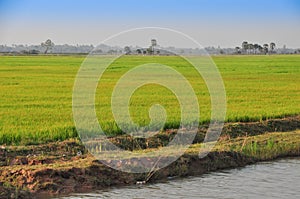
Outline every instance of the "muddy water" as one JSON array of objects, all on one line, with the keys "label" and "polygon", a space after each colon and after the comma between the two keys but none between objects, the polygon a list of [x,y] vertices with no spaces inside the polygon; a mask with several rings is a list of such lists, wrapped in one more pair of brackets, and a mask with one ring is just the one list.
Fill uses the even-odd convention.
[{"label": "muddy water", "polygon": [[165,183],[150,184],[142,186],[132,186],[120,188],[114,188],[96,191],[92,193],[84,194],[75,194],[66,198],[70,199],[89,198],[148,198],[279,198],[300,198],[300,158],[293,158],[291,159],[284,159],[273,162],[266,162],[248,166],[243,168],[221,171],[203,175],[200,177],[192,177],[180,179],[173,179]]}]

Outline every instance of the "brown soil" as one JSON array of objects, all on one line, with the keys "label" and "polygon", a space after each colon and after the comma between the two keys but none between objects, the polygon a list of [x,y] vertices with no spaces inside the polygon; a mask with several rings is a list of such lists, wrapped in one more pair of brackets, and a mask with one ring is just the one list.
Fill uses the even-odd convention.
[{"label": "brown soil", "polygon": [[[109,168],[98,161],[89,156],[75,158],[66,162],[57,160],[54,164],[40,163],[34,166],[26,165],[19,165],[11,167],[2,168],[0,171],[0,181],[10,182],[12,187],[0,186],[1,193],[0,198],[13,198],[19,196],[16,198],[41,197],[48,195],[66,194],[76,192],[84,192],[111,186],[115,186],[135,184],[138,181],[143,181],[147,178],[147,174],[138,174],[126,173]],[[213,152],[203,159],[198,159],[198,154],[186,154],[167,167],[158,171],[150,178],[149,182],[166,179],[171,176],[180,176],[197,175],[220,169],[231,168],[243,166],[255,162],[255,159],[246,157],[234,152]],[[154,162],[156,158],[148,158],[147,161]],[[19,188],[17,190],[12,188],[14,186]],[[130,160],[133,165],[135,160]]]}]

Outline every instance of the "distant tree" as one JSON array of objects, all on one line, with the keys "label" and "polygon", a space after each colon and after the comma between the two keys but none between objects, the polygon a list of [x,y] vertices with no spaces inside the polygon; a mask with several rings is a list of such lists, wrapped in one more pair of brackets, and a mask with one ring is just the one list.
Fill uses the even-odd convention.
[{"label": "distant tree", "polygon": [[274,52],[274,48],[275,50],[276,44],[273,42],[271,42],[270,45],[270,50],[273,54]]},{"label": "distant tree", "polygon": [[284,55],[286,52],[286,45],[283,45],[282,52]]},{"label": "distant tree", "polygon": [[156,39],[151,39],[151,46],[157,46],[157,42]]},{"label": "distant tree", "polygon": [[131,54],[131,50],[129,46],[125,46],[124,49],[125,54],[127,55]]},{"label": "distant tree", "polygon": [[254,50],[255,54],[256,54],[259,47],[259,44],[254,44],[253,47],[254,45]]},{"label": "distant tree", "polygon": [[235,47],[235,52],[236,54],[240,54],[241,52],[241,48],[239,47]]},{"label": "distant tree", "polygon": [[151,39],[151,46],[149,48],[149,52],[150,54],[154,54],[155,50],[156,45],[157,47],[157,43],[156,39]]},{"label": "distant tree", "polygon": [[45,54],[47,54],[48,50],[52,48],[53,48],[54,44],[50,39],[45,40],[47,41],[41,43],[42,48],[43,47],[46,47],[46,49],[44,53]]},{"label": "distant tree", "polygon": [[39,54],[39,51],[35,49],[31,49],[33,50],[29,50],[29,54]]},{"label": "distant tree", "polygon": [[266,55],[268,52],[269,45],[267,44],[263,44],[263,50]]},{"label": "distant tree", "polygon": [[142,54],[142,50],[141,49],[137,49],[136,51],[138,54]]},{"label": "distant tree", "polygon": [[248,49],[248,42],[246,41],[245,40],[242,44],[242,49],[244,53],[246,53]]},{"label": "distant tree", "polygon": [[20,53],[23,54],[28,54],[30,53],[26,50],[21,50]]},{"label": "distant tree", "polygon": [[261,53],[263,53],[263,47],[260,45],[258,45],[258,51]]},{"label": "distant tree", "polygon": [[254,45],[250,43],[249,45],[248,43],[248,48],[250,51],[250,53],[253,53],[254,49]]},{"label": "distant tree", "polygon": [[148,49],[147,47],[147,54],[153,54],[153,53],[151,45]]}]

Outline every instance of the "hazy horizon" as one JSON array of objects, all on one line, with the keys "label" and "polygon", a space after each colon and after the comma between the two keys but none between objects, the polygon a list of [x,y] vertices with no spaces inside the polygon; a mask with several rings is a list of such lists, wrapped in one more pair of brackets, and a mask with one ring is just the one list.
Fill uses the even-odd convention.
[{"label": "hazy horizon", "polygon": [[[85,45],[97,45],[107,38],[122,31],[140,27],[157,27],[170,28],[185,33],[198,41],[203,47],[212,46],[224,48],[232,48],[240,45],[244,41],[261,44],[275,42],[279,49],[285,44],[288,48],[300,48],[300,42],[298,38],[300,34],[300,1],[294,0],[269,0],[261,1],[257,0],[249,1],[227,0],[229,1],[214,0],[210,1],[206,0],[191,0],[175,2],[169,0],[163,1],[154,0],[148,2],[132,0],[124,1],[97,1],[93,0],[81,1],[75,1],[67,0],[63,1],[53,0],[38,1],[30,0],[23,1],[7,0],[0,0],[0,45],[22,44],[26,45],[37,45],[49,38],[56,44]],[[177,47],[190,47],[182,43],[176,43]],[[175,38],[168,38],[176,41]]]}]

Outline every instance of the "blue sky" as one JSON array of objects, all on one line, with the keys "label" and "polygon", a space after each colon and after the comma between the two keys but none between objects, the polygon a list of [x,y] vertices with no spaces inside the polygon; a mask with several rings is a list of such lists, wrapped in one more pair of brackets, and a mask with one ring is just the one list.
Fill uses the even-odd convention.
[{"label": "blue sky", "polygon": [[154,0],[150,1],[138,0],[80,0],[0,0],[0,44],[4,44],[21,43],[26,44],[38,43],[50,37],[55,43],[88,44],[97,44],[107,37],[111,35],[127,29],[146,26],[156,26],[170,28],[183,32],[191,36],[200,42],[203,46],[218,45],[225,47],[238,45],[244,40],[255,42],[267,42],[274,41],[281,45],[285,44],[292,47],[300,47],[300,41],[296,35],[300,35],[300,1],[296,0],[195,0],[184,0],[178,1],[172,0]]}]

